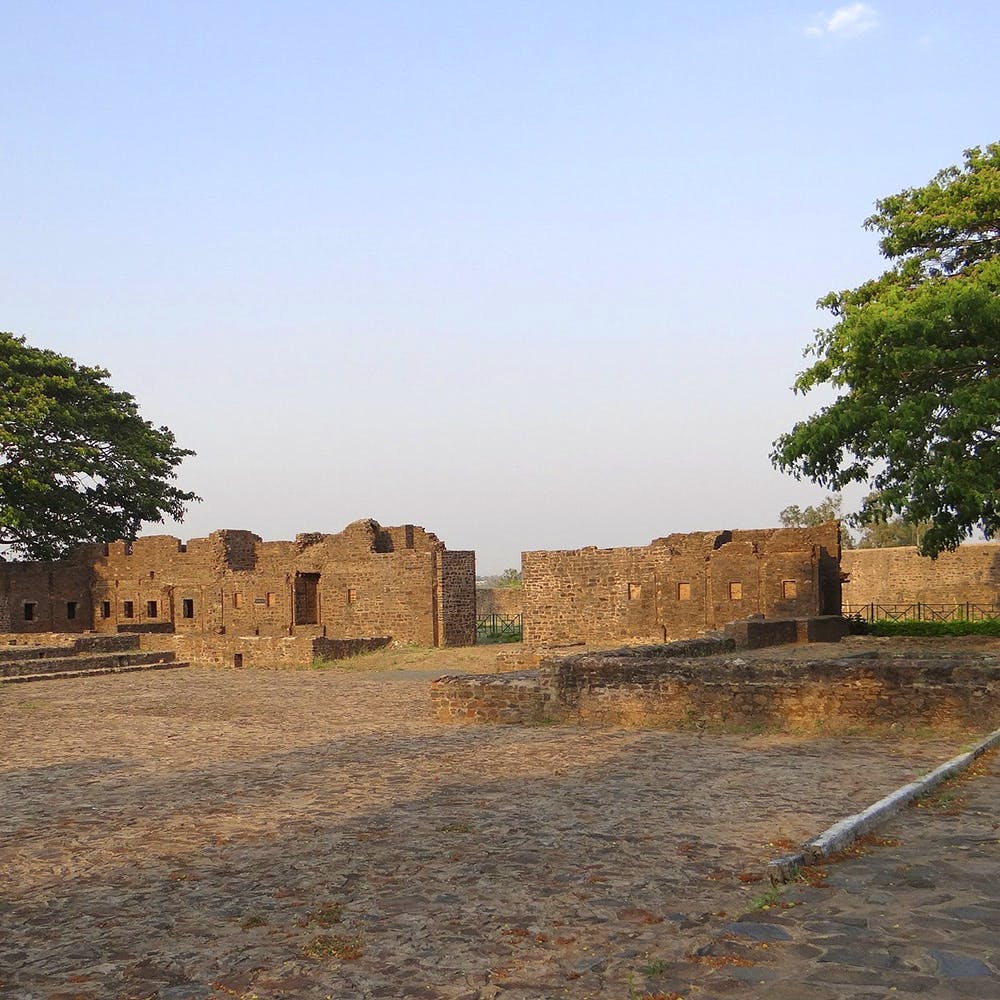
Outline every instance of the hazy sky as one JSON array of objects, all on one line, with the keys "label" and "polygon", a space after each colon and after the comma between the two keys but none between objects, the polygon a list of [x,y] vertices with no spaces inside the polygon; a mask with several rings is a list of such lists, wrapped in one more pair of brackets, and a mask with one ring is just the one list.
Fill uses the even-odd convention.
[{"label": "hazy sky", "polygon": [[221,527],[249,528],[269,539],[339,529],[357,517],[425,525],[454,549],[475,548],[481,574],[518,564],[521,549],[640,544],[672,531],[769,526],[788,503],[815,503],[824,493],[770,469],[770,442],[823,401],[789,392],[814,326],[826,324],[814,301],[828,290],[853,286],[881,269],[874,236],[861,228],[876,198],[925,182],[970,146],[998,140],[1000,6],[993,2],[887,2],[820,8],[810,2],[363,2],[0,2],[0,328],[111,371],[113,384],[136,395],[144,414],[198,453],[181,467],[180,484],[204,497],[181,526],[154,527],[191,538]]}]

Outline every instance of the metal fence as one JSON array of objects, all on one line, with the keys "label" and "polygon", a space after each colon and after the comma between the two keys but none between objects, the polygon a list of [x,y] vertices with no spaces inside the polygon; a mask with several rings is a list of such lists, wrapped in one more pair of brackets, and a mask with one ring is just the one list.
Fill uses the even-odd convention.
[{"label": "metal fence", "polygon": [[523,634],[522,614],[510,615],[492,614],[478,618],[476,623],[477,641],[482,642],[517,642],[522,640]]},{"label": "metal fence", "polygon": [[858,619],[866,622],[915,620],[920,621],[979,621],[1000,619],[1000,605],[994,604],[965,603],[949,604],[919,602],[895,604],[873,603],[859,605],[843,605],[842,612],[844,616]]}]

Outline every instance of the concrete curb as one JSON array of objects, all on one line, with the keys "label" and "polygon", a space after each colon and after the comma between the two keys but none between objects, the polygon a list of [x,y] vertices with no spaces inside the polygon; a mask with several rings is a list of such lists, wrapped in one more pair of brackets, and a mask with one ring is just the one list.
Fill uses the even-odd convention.
[{"label": "concrete curb", "polygon": [[816,863],[845,848],[861,836],[890,819],[913,801],[927,793],[937,785],[961,772],[986,751],[1000,745],[1000,729],[996,729],[969,751],[953,758],[917,780],[894,791],[861,812],[842,819],[816,837],[802,845],[798,851],[775,858],[767,866],[766,872],[773,884],[789,882],[804,865]]}]

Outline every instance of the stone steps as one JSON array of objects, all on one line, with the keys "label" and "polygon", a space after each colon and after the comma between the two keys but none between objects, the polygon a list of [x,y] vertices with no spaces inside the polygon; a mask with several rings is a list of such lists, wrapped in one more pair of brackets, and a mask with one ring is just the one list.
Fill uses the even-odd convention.
[{"label": "stone steps", "polygon": [[50,672],[9,676],[0,676],[0,685],[7,684],[47,680],[67,679],[88,676],[95,676],[143,671],[172,669],[188,667],[189,663],[185,661],[162,661],[154,663],[95,668],[79,670],[63,670]]},{"label": "stone steps", "polygon": [[138,635],[85,635],[77,638],[72,644],[63,646],[36,646],[24,645],[0,647],[0,683],[12,683],[36,680],[87,676],[155,669],[166,669],[187,666],[187,662],[177,661],[174,651],[140,650]]}]

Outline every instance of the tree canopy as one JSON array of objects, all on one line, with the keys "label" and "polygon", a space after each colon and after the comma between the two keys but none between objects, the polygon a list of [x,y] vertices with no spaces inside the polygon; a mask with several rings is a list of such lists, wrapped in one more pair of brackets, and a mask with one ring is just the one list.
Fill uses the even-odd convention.
[{"label": "tree canopy", "polygon": [[496,589],[514,589],[522,587],[523,583],[521,571],[512,567],[506,569],[500,574],[485,576],[477,578],[477,586],[485,588]]},{"label": "tree canopy", "polygon": [[[828,496],[818,504],[802,508],[798,505],[791,505],[783,509],[778,515],[782,527],[816,527],[829,521],[841,519],[842,498],[838,496]],[[842,548],[849,549],[854,547],[854,541],[845,524],[840,524],[840,539]]]},{"label": "tree canopy", "polygon": [[965,151],[963,164],[942,170],[928,184],[882,199],[864,226],[881,234],[879,250],[893,264],[882,275],[851,290],[830,293],[817,303],[835,317],[834,325],[819,331],[806,353],[817,359],[798,376],[793,388],[802,394],[825,385],[837,393],[835,400],[776,440],[771,459],[778,468],[837,492],[852,482],[867,483],[871,490],[855,520],[861,525],[900,521],[922,525],[919,550],[930,557],[959,544],[978,527],[990,538],[1000,530],[1000,143]]},{"label": "tree canopy", "polygon": [[109,386],[107,370],[77,364],[71,359],[48,350],[34,348],[12,333],[0,333],[0,541],[18,555],[38,559],[56,559],[81,542],[134,538],[143,522],[160,522],[166,515],[180,521],[188,503],[199,498],[174,486],[176,465],[193,452],[177,447],[172,433],[165,427],[156,427],[141,417],[134,397]]}]

